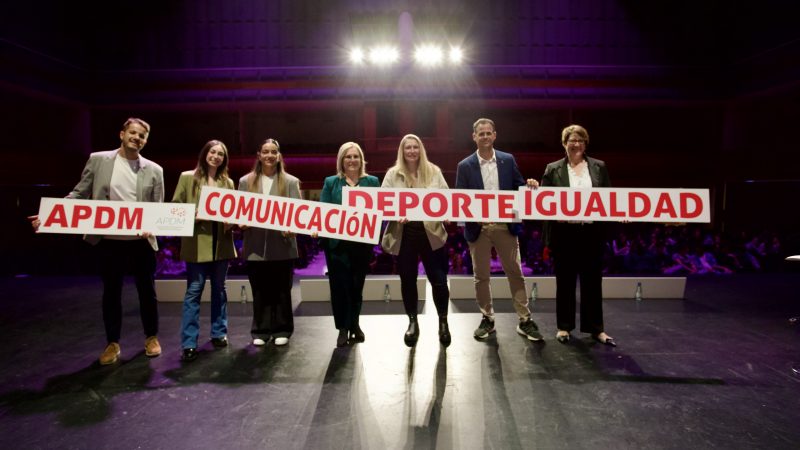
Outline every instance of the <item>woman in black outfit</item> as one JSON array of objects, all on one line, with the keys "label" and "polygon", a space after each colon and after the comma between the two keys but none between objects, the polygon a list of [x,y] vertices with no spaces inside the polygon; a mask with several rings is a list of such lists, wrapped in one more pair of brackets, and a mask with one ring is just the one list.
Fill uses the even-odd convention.
[{"label": "woman in black outfit", "polygon": [[[581,332],[590,333],[593,339],[607,345],[616,346],[615,342],[604,330],[602,303],[602,270],[604,246],[604,236],[602,224],[586,221],[550,221],[545,223],[545,243],[550,249],[555,268],[557,312],[557,341],[567,343],[570,338],[570,331],[575,328],[576,297],[576,280],[580,276],[581,304]],[[564,158],[548,164],[541,182],[542,187],[551,186],[580,188],[611,187],[605,162],[589,157],[585,153],[590,138],[586,129],[579,125],[570,125],[562,130],[562,144],[566,153]]]}]

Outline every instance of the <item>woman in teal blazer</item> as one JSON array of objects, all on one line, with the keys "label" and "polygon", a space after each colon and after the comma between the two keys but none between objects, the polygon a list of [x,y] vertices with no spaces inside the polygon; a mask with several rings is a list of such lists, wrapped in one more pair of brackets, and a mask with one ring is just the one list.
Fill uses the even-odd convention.
[{"label": "woman in teal blazer", "polygon": [[[230,260],[236,257],[236,253],[231,229],[222,223],[214,221],[196,220],[193,237],[181,237],[181,259],[186,260],[187,274],[187,287],[184,299],[181,330],[182,360],[191,361],[197,358],[199,327],[200,302],[206,279],[210,279],[211,289],[211,343],[216,348],[227,347],[227,300],[225,281]],[[211,140],[206,143],[200,152],[196,169],[181,173],[172,202],[197,204],[202,186],[208,186],[233,189],[234,184],[227,171],[229,156],[225,144],[217,140]]]},{"label": "woman in teal blazer", "polygon": [[[336,327],[339,331],[337,346],[342,347],[351,342],[364,342],[365,336],[359,325],[359,317],[362,304],[362,292],[372,254],[373,245],[333,239],[322,239],[322,244],[326,258],[333,315]],[[343,186],[379,187],[379,181],[377,177],[369,175],[365,172],[365,164],[363,151],[359,145],[353,142],[347,142],[340,147],[337,158],[337,175],[326,177],[320,199],[323,203],[342,204],[342,190]]]}]

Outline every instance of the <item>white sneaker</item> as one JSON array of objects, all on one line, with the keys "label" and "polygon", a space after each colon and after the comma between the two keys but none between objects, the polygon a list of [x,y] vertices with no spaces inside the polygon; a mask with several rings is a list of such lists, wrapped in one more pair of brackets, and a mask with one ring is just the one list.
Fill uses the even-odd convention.
[{"label": "white sneaker", "polygon": [[262,339],[258,338],[254,338],[252,342],[253,345],[256,346],[263,346],[267,343]]},{"label": "white sneaker", "polygon": [[288,344],[289,340],[289,338],[287,337],[278,337],[274,339],[274,345],[278,346],[282,346]]}]

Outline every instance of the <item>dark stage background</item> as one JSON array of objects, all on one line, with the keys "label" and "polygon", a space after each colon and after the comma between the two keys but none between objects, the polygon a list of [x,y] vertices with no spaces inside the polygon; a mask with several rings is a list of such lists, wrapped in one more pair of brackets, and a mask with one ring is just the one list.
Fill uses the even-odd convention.
[{"label": "dark stage background", "polygon": [[[514,153],[525,176],[540,178],[546,163],[561,157],[560,130],[571,122],[584,125],[591,134],[589,154],[608,162],[615,186],[710,188],[713,196],[713,228],[727,233],[773,231],[782,233],[786,254],[797,253],[800,221],[795,199],[800,191],[796,121],[800,114],[800,32],[797,2],[550,0],[424,2],[420,1],[199,1],[115,3],[13,2],[5,6],[0,22],[0,130],[2,149],[2,274],[37,273],[91,273],[86,246],[75,237],[34,236],[24,217],[36,212],[40,196],[63,196],[76,183],[89,152],[117,147],[119,127],[128,116],[144,117],[153,127],[144,155],[164,166],[168,199],[180,173],[193,167],[202,144],[212,138],[224,140],[231,152],[234,179],[248,171],[259,143],[269,136],[280,140],[289,171],[299,177],[307,190],[319,189],[324,176],[334,173],[336,151],[343,142],[353,140],[365,147],[369,172],[379,176],[393,163],[400,137],[409,132],[421,135],[431,160],[441,166],[452,184],[457,161],[473,151],[471,124],[479,116],[491,117],[498,124],[497,148]],[[346,57],[349,47],[387,41],[407,52],[416,44],[430,40],[463,47],[466,59],[462,66],[424,69],[402,62],[390,68],[350,65]]]}]

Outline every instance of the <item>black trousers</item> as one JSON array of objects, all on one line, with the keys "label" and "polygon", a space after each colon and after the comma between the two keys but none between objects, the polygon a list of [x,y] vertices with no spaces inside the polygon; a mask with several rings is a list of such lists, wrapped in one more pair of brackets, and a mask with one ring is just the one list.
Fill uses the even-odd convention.
[{"label": "black trousers", "polygon": [[251,337],[267,340],[271,337],[290,337],[294,330],[291,294],[294,259],[290,260],[268,261],[247,261],[247,272],[253,295],[253,317],[251,329]]},{"label": "black trousers", "polygon": [[158,335],[159,320],[154,281],[154,276],[156,268],[156,254],[146,239],[122,240],[102,239],[96,246],[100,273],[103,283],[102,309],[106,335],[108,342],[119,342],[121,333],[122,317],[122,290],[124,277],[128,272],[133,274],[138,294],[140,315],[145,337]]},{"label": "black trousers", "polygon": [[325,252],[331,297],[331,304],[335,325],[338,330],[350,330],[359,325],[359,319],[363,301],[363,289],[372,254],[372,245],[344,241],[340,241],[333,249],[326,248]]},{"label": "black trousers", "polygon": [[431,284],[433,299],[439,317],[446,317],[448,312],[449,294],[449,289],[447,285],[447,273],[450,266],[445,247],[433,251],[426,234],[408,233],[404,232],[397,261],[401,284],[401,292],[406,313],[410,315],[417,315],[418,303],[417,281],[418,275],[418,264],[421,259],[428,279]]},{"label": "black trousers", "polygon": [[602,224],[585,224],[554,223],[551,240],[551,253],[555,267],[556,289],[557,329],[571,332],[575,327],[576,299],[576,281],[580,277],[580,331],[587,333],[597,334],[604,331],[602,303],[602,268],[604,245]]}]

